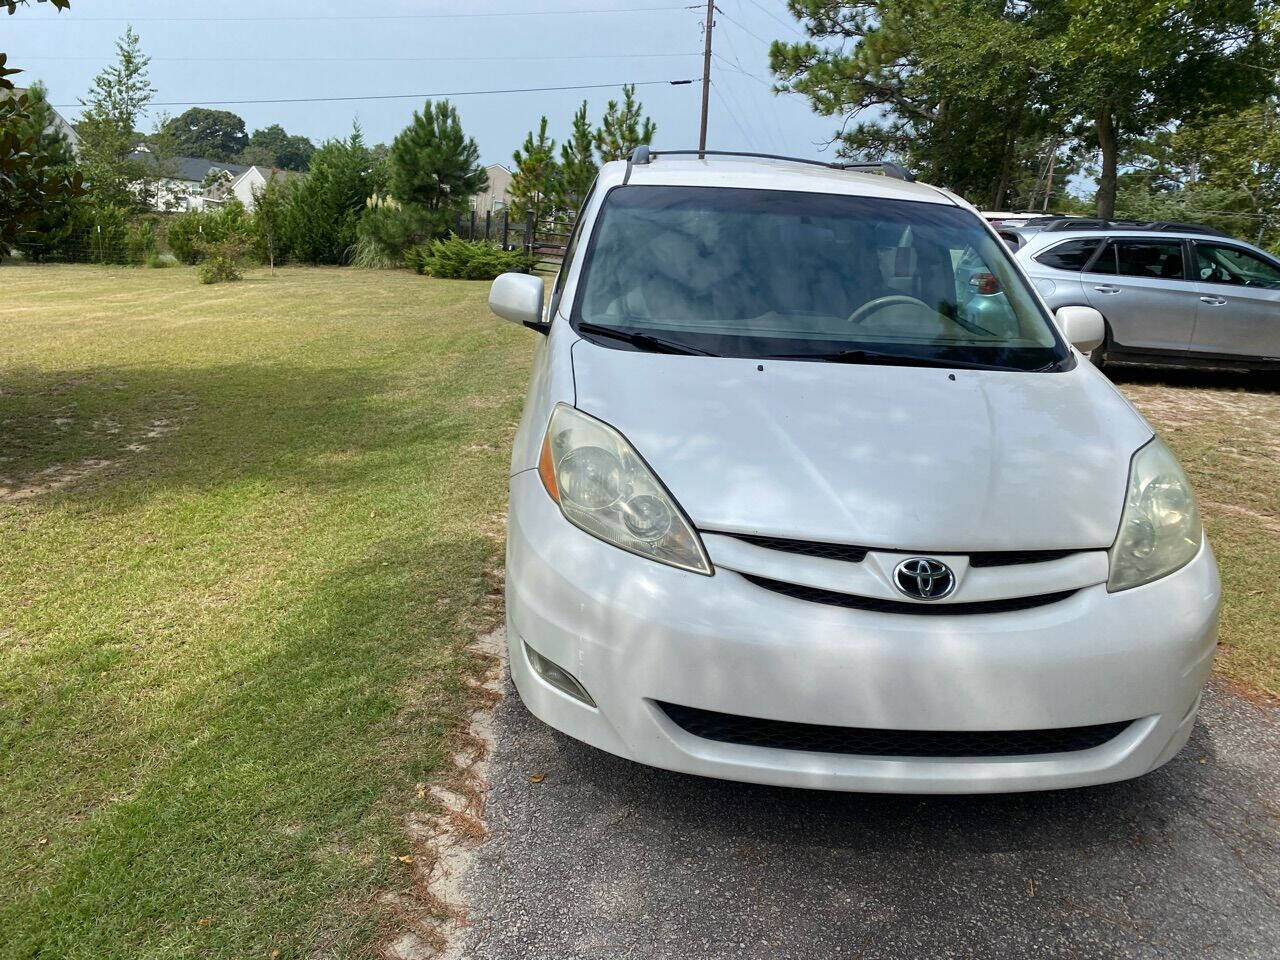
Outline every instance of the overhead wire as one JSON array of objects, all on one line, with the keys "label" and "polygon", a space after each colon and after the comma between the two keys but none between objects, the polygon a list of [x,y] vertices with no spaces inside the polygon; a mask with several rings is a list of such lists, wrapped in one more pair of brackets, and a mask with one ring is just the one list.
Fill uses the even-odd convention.
[{"label": "overhead wire", "polygon": [[744,140],[745,147],[754,148],[755,144],[754,139],[746,130],[733,111],[730,107],[728,101],[719,88],[719,86],[714,80],[711,84],[712,92],[716,94],[727,115],[738,129]]},{"label": "overhead wire", "polygon": [[[284,98],[236,99],[201,101],[151,101],[148,107],[211,106],[239,106],[243,105],[373,101],[405,99],[420,99],[578,90],[616,88],[624,86],[641,86],[664,85],[678,86],[695,84],[694,79],[626,81],[619,82],[463,91],[451,91],[420,93]],[[72,109],[83,105],[78,104],[53,104],[57,109]]]},{"label": "overhead wire", "polygon": [[25,19],[18,22],[25,24],[104,22],[153,23],[199,23],[216,22],[245,23],[305,21],[310,22],[350,21],[354,22],[457,19],[584,15],[671,11],[686,9],[681,5],[612,8],[588,8],[553,10],[474,11],[439,13],[380,14],[354,13],[339,15],[281,15],[246,17],[220,16],[165,17],[111,16],[82,16],[50,18],[41,20]]},{"label": "overhead wire", "polygon": [[[644,54],[622,53],[582,55],[523,56],[519,54],[492,56],[419,57],[359,56],[335,57],[287,57],[271,56],[249,57],[175,57],[149,56],[147,60],[155,62],[211,62],[215,63],[236,62],[302,63],[321,62],[341,63],[360,62],[395,63],[470,62],[611,60],[701,57],[701,50],[685,53],[650,53]],[[102,62],[110,56],[58,55],[39,55],[21,54],[22,61],[45,60]]]}]

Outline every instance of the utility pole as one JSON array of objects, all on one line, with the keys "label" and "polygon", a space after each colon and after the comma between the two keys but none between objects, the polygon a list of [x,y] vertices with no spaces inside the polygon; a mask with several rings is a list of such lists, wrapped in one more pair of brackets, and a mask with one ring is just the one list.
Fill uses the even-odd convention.
[{"label": "utility pole", "polygon": [[704,33],[703,70],[701,116],[699,142],[699,158],[703,158],[706,148],[711,63],[712,53],[712,33],[714,25],[715,0],[707,0]]},{"label": "utility pole", "polygon": [[1053,188],[1054,170],[1054,164],[1056,157],[1056,140],[1049,157],[1047,176],[1046,190],[1043,202],[1042,210],[1047,212]]}]

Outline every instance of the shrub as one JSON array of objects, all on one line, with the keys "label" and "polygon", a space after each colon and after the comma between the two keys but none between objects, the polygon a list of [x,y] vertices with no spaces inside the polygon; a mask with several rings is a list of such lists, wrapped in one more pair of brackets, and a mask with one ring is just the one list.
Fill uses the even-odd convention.
[{"label": "shrub", "polygon": [[270,265],[274,269],[277,261],[283,259],[289,252],[286,243],[285,222],[289,200],[289,185],[280,178],[272,177],[263,190],[256,193],[256,205],[252,220],[252,254],[259,262]]},{"label": "shrub", "polygon": [[344,262],[350,257],[357,239],[357,228],[368,198],[372,192],[372,156],[357,128],[347,140],[326,142],[312,155],[308,176],[289,185],[280,224],[280,246],[296,259],[319,264]]},{"label": "shrub", "polygon": [[372,204],[363,211],[357,228],[357,239],[351,261],[354,265],[364,267],[391,267],[404,265],[406,252],[416,245],[446,233],[448,214],[442,211],[433,212],[415,205],[397,205],[383,201]]},{"label": "shrub", "polygon": [[244,206],[239,200],[232,198],[216,209],[201,211],[189,211],[174,218],[170,224],[166,237],[170,250],[179,261],[189,265],[197,264],[202,258],[204,245],[215,244],[234,236],[248,242],[253,230],[253,222]]},{"label": "shrub", "polygon": [[203,240],[203,215],[196,210],[178,215],[170,222],[166,235],[166,240],[170,250],[179,262],[190,265],[194,264],[198,261],[200,254],[198,246]]},{"label": "shrub", "polygon": [[146,219],[129,225],[126,231],[125,240],[128,263],[135,264],[143,264],[159,254],[159,240],[154,222]]},{"label": "shrub", "polygon": [[240,267],[244,260],[248,249],[248,242],[243,235],[233,234],[224,239],[211,242],[201,242],[199,251],[203,259],[199,267],[198,276],[201,283],[208,284],[237,281],[243,279]]},{"label": "shrub", "polygon": [[129,262],[128,223],[129,211],[124,207],[107,204],[100,206],[85,208],[82,213],[81,223],[86,241],[86,259],[90,262],[108,264],[125,264]]},{"label": "shrub", "polygon": [[477,241],[466,241],[452,234],[448,239],[438,240],[411,249],[406,255],[406,262],[419,273],[441,278],[485,280],[492,279],[505,272],[526,271],[532,267],[532,258],[519,251],[505,251],[496,245]]}]

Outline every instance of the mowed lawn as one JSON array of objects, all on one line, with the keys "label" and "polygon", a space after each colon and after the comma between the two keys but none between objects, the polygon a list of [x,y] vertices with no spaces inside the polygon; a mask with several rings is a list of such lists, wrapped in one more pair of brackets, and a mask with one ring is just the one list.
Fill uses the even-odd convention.
[{"label": "mowed lawn", "polygon": [[[365,954],[388,922],[377,895],[411,886],[403,817],[430,804],[415,786],[443,768],[477,665],[466,644],[498,622],[506,464],[535,336],[487,315],[485,284],[428,280],[402,272],[297,269],[252,273],[244,283],[203,288],[190,270],[1,267],[0,272],[0,789],[0,958],[321,957]],[[1280,690],[1280,581],[1269,572],[1280,567],[1280,394],[1247,377],[1129,372],[1117,379],[1182,457],[1197,487],[1228,587],[1219,668],[1246,690],[1266,696]]]},{"label": "mowed lawn", "polygon": [[498,623],[507,465],[535,336],[487,314],[487,284],[428,280],[403,271],[257,270],[240,284],[201,287],[192,270],[0,266],[0,958],[338,957],[365,952],[387,920],[375,896],[411,885],[402,817],[431,803],[414,787],[440,768],[470,697],[466,680],[478,667],[468,641]]},{"label": "mowed lawn", "polygon": [[1213,372],[1119,368],[1112,377],[1176,453],[1195,487],[1205,526],[1219,563],[1224,590],[1217,669],[1246,694],[1280,704],[1280,577],[1268,572],[1280,570],[1280,376]]}]

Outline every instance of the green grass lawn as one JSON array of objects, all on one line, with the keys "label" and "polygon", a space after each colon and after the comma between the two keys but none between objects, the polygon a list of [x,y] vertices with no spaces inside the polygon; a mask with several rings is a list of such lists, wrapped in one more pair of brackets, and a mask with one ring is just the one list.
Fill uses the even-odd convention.
[{"label": "green grass lawn", "polygon": [[1205,526],[1219,563],[1224,590],[1217,669],[1247,694],[1280,703],[1280,579],[1266,572],[1280,569],[1280,377],[1195,371],[1157,371],[1132,368],[1115,373],[1119,385],[1177,454],[1196,489]]},{"label": "green grass lawn", "polygon": [[509,442],[519,411],[534,336],[488,315],[485,284],[428,280],[403,272],[293,270],[253,272],[242,284],[201,287],[191,270],[0,267],[0,626],[0,957],[72,958],[338,956],[363,952],[382,921],[374,895],[410,884],[401,818],[422,801],[414,787],[438,768],[468,700],[469,640],[497,621]]},{"label": "green grass lawn", "polygon": [[[0,860],[0,958],[323,957],[365,954],[385,921],[376,896],[411,885],[402,817],[428,804],[414,787],[444,765],[477,665],[466,644],[498,621],[506,465],[535,336],[488,316],[483,283],[432,281],[399,271],[291,270],[254,272],[241,284],[201,287],[190,270],[0,267]],[[1242,377],[1129,375],[1121,384],[1178,451],[1196,484],[1227,584],[1221,668],[1247,691],[1280,691],[1279,581],[1268,573],[1280,565],[1280,395]]]}]

